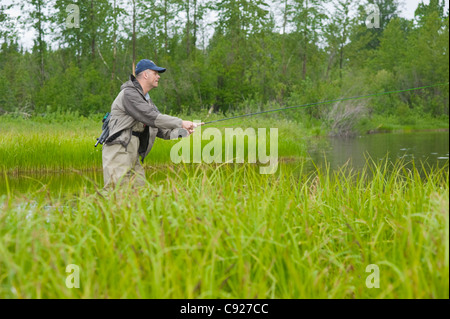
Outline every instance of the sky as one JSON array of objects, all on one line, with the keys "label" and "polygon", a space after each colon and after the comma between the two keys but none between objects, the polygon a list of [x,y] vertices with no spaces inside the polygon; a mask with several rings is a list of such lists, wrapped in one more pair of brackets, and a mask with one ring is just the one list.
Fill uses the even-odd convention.
[{"label": "sky", "polygon": [[[418,0],[403,0],[404,5],[401,8],[403,12],[402,12],[401,16],[408,19],[413,19],[414,17],[414,13],[419,3],[424,2],[422,3],[429,4],[429,0],[424,1]],[[446,8],[447,10],[449,7],[449,0],[445,0]]]},{"label": "sky", "polygon": [[[400,6],[401,11],[400,16],[409,19],[414,19],[414,12],[417,7],[419,3],[424,2],[422,3],[428,4],[430,0],[400,0],[401,5]],[[20,38],[19,42],[24,48],[24,49],[28,50],[32,47],[33,43],[33,39],[35,38],[35,31],[31,29],[26,30],[22,28],[19,33]],[[12,17],[17,17],[21,13],[19,9],[15,9],[8,12]],[[2,5],[4,4],[6,5],[10,4],[14,2],[14,0],[0,0]],[[449,8],[449,0],[445,0],[446,10]]]}]

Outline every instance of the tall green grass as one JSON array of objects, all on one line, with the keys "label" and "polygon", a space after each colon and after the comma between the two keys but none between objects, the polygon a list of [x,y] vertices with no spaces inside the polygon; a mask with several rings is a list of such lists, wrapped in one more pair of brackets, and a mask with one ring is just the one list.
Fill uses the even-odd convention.
[{"label": "tall green grass", "polygon": [[[150,180],[143,189],[125,188],[118,189],[108,195],[79,193],[76,197],[53,198],[45,193],[16,198],[6,194],[0,200],[0,298],[365,298],[449,298],[449,193],[448,164],[440,169],[433,169],[421,176],[418,168],[399,162],[392,164],[386,162],[368,163],[359,173],[347,168],[335,172],[320,168],[305,174],[301,163],[298,168],[283,164],[275,175],[259,175],[256,165],[180,165],[176,168],[155,169],[154,174],[166,174],[165,178],[157,182]],[[80,266],[80,289],[65,287],[66,268],[70,263]],[[370,264],[377,264],[380,270],[380,288],[367,289],[365,268]]]},{"label": "tall green grass", "polygon": [[29,120],[0,117],[0,169],[10,172],[31,171],[58,171],[72,169],[93,169],[101,167],[101,147],[93,148],[97,138],[101,131],[98,122],[91,119],[79,118],[66,121],[40,121],[36,119]]},{"label": "tall green grass", "polygon": [[[101,145],[96,148],[94,146],[96,139],[101,133],[101,117],[97,120],[93,118],[82,118],[47,120],[32,119],[28,120],[4,117],[0,117],[0,171],[15,172],[48,172],[78,170],[98,170],[102,168]],[[306,156],[305,137],[313,135],[313,131],[304,127],[300,124],[285,119],[255,118],[254,119],[225,122],[203,127],[203,131],[209,127],[216,127],[224,134],[226,127],[237,128],[244,128],[253,127],[257,133],[257,128],[278,128],[279,137],[278,142],[278,155],[282,157]],[[144,163],[148,165],[171,163],[170,152],[172,146],[179,140],[165,141],[157,138],[154,146]],[[190,115],[189,118],[193,120],[202,120],[201,115]],[[210,141],[202,139],[202,146],[206,145]],[[193,144],[193,135],[191,135],[191,148]],[[188,118],[185,114],[179,116],[183,118]],[[211,119],[217,119],[216,115]]]}]

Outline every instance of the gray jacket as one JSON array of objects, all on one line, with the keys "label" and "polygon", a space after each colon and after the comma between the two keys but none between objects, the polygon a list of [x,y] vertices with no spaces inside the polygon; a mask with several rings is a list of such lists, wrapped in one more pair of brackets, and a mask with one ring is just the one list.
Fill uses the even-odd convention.
[{"label": "gray jacket", "polygon": [[132,129],[139,122],[145,124],[144,130],[139,137],[140,141],[139,151],[138,152],[143,161],[150,151],[153,146],[156,137],[167,139],[175,138],[187,135],[183,132],[182,125],[182,120],[179,118],[161,114],[151,99],[147,100],[139,83],[133,75],[130,75],[130,80],[122,84],[120,92],[112,104],[111,109],[111,117],[109,123],[109,135],[105,142],[106,145],[122,144],[126,149],[132,137]]}]

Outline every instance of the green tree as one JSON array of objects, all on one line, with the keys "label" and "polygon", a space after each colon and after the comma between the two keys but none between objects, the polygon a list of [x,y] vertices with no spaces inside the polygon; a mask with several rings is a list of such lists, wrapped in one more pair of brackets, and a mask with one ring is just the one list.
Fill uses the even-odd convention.
[{"label": "green tree", "polygon": [[14,28],[12,19],[11,18],[7,13],[6,11],[12,8],[13,5],[0,5],[0,43],[4,44],[8,42],[7,41],[18,37],[17,36],[16,28]]},{"label": "green tree", "polygon": [[216,24],[215,32],[210,42],[209,57],[209,69],[213,72],[216,79],[215,101],[214,106],[216,110],[221,109],[225,111],[232,105],[250,96],[252,89],[250,84],[254,73],[248,72],[255,61],[247,57],[251,56],[252,48],[250,39],[252,35],[260,33],[265,29],[270,20],[267,3],[263,1],[233,0],[222,0],[216,4],[214,8],[217,12],[219,18]]},{"label": "green tree", "polygon": [[27,4],[30,6],[28,10],[28,16],[25,20],[26,25],[30,24],[32,28],[36,31],[37,35],[36,39],[34,41],[34,45],[33,49],[36,53],[38,69],[39,69],[39,82],[42,87],[46,77],[45,70],[45,60],[47,48],[47,45],[45,41],[46,30],[48,30],[47,33],[49,33],[48,26],[49,18],[45,12],[52,3],[47,1],[41,0],[31,0],[20,4],[21,11],[25,9]]},{"label": "green tree", "polygon": [[373,66],[375,70],[385,69],[386,70],[393,73],[395,77],[405,68],[405,64],[410,64],[406,60],[408,40],[407,39],[413,27],[412,22],[401,18],[394,18],[389,22],[380,39],[380,45],[374,58],[374,64]]},{"label": "green tree", "polygon": [[307,66],[309,58],[313,54],[315,45],[319,42],[321,28],[326,17],[323,5],[329,0],[293,0],[293,15],[292,20],[295,26],[295,33],[298,43],[298,50],[299,56],[302,62],[302,79],[305,80],[307,75]]},{"label": "green tree", "polygon": [[[409,68],[408,67],[407,77],[412,85],[417,86],[448,82],[449,76],[449,21],[448,16],[444,15],[443,7],[445,3],[440,3],[436,0],[430,2],[429,6],[421,4],[416,11],[416,18],[419,23],[419,27],[411,35],[408,40],[407,46],[408,48],[407,57]],[[417,94],[419,100],[417,104],[423,104],[426,111],[435,115],[448,114],[449,110],[448,97],[448,86],[423,91]]]},{"label": "green tree", "polygon": [[108,0],[79,0],[77,3],[79,10],[80,23],[79,28],[75,27],[70,28],[66,26],[66,21],[69,13],[67,11],[69,5],[74,3],[70,0],[56,0],[55,7],[57,11],[54,19],[56,24],[61,27],[56,38],[64,47],[68,47],[71,52],[77,57],[77,63],[81,66],[82,59],[88,62],[95,62],[98,49],[103,44],[110,46],[111,42],[109,38],[110,22],[110,18],[113,14],[113,7]]},{"label": "green tree", "polygon": [[327,50],[329,55],[325,77],[325,79],[329,79],[330,72],[336,60],[339,67],[339,75],[342,80],[342,73],[344,66],[345,56],[344,52],[349,39],[349,35],[351,26],[354,22],[350,15],[350,11],[353,6],[357,6],[359,1],[343,0],[338,0],[333,3],[333,12],[331,15],[331,19],[324,29],[324,35],[327,41]]}]

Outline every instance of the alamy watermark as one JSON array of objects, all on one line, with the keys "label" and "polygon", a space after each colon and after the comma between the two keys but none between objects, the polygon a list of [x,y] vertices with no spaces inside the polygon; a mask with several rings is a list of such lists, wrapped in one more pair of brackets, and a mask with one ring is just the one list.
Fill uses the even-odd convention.
[{"label": "alamy watermark", "polygon": [[374,264],[371,264],[367,266],[365,270],[366,273],[371,273],[366,279],[366,287],[370,289],[373,288],[380,288],[380,271],[378,265]]},{"label": "alamy watermark", "polygon": [[365,7],[365,10],[368,15],[365,22],[367,27],[367,28],[371,29],[376,28],[380,28],[380,12],[379,7],[375,4],[370,4]]},{"label": "alamy watermark", "polygon": [[67,276],[65,283],[67,288],[71,289],[74,288],[80,288],[80,267],[77,265],[73,264],[69,264],[66,268],[66,273],[71,273],[71,274]]},{"label": "alamy watermark", "polygon": [[[381,16],[379,8],[376,4],[368,4],[365,8],[367,15],[365,22],[367,28],[371,29],[376,28],[380,28],[380,16]],[[66,11],[68,14],[65,25],[67,29],[74,28],[80,28],[80,10],[78,5],[74,4],[70,4],[66,7]]]},{"label": "alamy watermark", "polygon": [[[191,138],[184,138],[171,147],[170,156],[173,163],[177,164],[181,162],[191,163],[244,163],[245,159],[245,153],[247,153],[247,159],[248,163],[260,163],[259,172],[262,174],[274,174],[278,168],[278,128],[270,128],[268,132],[266,128],[259,128],[256,130],[253,128],[241,129],[243,128],[225,128],[225,135],[217,128],[207,128],[202,131],[201,126],[197,126],[196,131]],[[211,141],[202,147],[202,140],[211,140]],[[223,141],[225,146],[225,153],[224,155],[222,147]],[[191,158],[191,139],[193,144]],[[269,141],[266,137],[269,132]],[[193,122],[197,124],[201,122],[197,121]],[[175,139],[178,136],[170,136]],[[247,143],[244,142],[247,138]]]},{"label": "alamy watermark", "polygon": [[66,28],[70,29],[71,28],[80,28],[80,11],[78,5],[73,4],[69,4],[66,8],[66,13],[67,11],[68,15],[66,19]]}]

